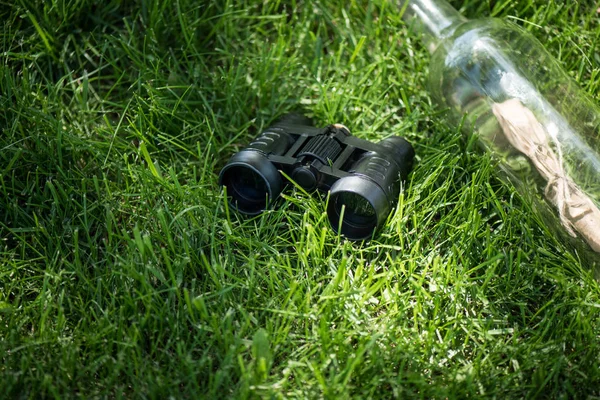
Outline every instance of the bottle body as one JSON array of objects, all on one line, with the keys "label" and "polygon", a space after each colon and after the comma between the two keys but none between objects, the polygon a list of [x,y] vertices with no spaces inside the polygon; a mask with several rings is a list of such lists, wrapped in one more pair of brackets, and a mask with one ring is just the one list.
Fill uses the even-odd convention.
[{"label": "bottle body", "polygon": [[559,62],[544,49],[541,43],[525,30],[511,23],[496,19],[471,20],[460,25],[453,35],[436,48],[431,60],[429,82],[433,97],[442,105],[451,109],[451,117],[457,122],[462,121],[464,114],[470,115],[466,129],[475,128],[485,145],[493,145],[501,148],[508,145],[495,135],[503,129],[498,125],[493,110],[493,105],[515,99],[532,112],[548,133],[556,136],[564,150],[581,159],[578,163],[597,162],[600,148],[600,109],[597,105],[562,68]]},{"label": "bottle body", "polygon": [[[596,268],[600,262],[600,108],[562,68],[559,62],[548,53],[540,42],[523,29],[511,23],[496,19],[486,19],[467,21],[463,19],[450,26],[451,34],[437,39],[428,37],[426,42],[432,54],[429,81],[430,89],[435,100],[449,110],[450,118],[467,132],[477,134],[480,144],[494,155],[504,173],[533,204],[552,228],[570,241]],[[437,2],[429,0],[413,1],[419,9],[434,8]]]}]

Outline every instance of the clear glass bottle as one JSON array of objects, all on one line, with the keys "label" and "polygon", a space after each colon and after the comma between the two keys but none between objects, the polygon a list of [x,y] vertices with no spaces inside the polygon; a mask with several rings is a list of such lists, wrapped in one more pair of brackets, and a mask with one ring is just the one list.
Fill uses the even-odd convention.
[{"label": "clear glass bottle", "polygon": [[450,117],[456,123],[463,123],[464,131],[476,133],[481,144],[499,160],[498,164],[519,190],[530,199],[551,227],[569,241],[597,272],[600,265],[600,108],[563,69],[558,61],[547,52],[539,41],[522,28],[510,22],[497,19],[467,20],[444,0],[399,0],[403,18],[412,29],[416,30],[431,54],[429,84],[434,99],[441,105],[450,109]]}]

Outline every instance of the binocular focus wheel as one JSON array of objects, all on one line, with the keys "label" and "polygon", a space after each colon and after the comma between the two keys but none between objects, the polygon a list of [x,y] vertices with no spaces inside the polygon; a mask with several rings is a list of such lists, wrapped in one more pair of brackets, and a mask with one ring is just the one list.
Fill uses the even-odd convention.
[{"label": "binocular focus wheel", "polygon": [[250,215],[257,215],[266,209],[272,200],[278,196],[282,189],[283,184],[282,179],[278,171],[269,161],[264,155],[256,151],[243,151],[236,154],[223,169],[220,174],[219,183],[227,188],[227,193],[230,205],[240,212]]}]

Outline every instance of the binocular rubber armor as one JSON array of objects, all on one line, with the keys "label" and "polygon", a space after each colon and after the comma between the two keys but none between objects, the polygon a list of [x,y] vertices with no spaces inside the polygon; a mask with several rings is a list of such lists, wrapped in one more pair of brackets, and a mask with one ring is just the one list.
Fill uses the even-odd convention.
[{"label": "binocular rubber armor", "polygon": [[398,197],[401,184],[411,170],[414,153],[412,146],[402,137],[394,136],[375,143],[354,137],[345,126],[336,124],[321,128],[314,127],[310,119],[298,114],[288,114],[267,129],[247,147],[234,155],[220,172],[219,184],[225,186],[230,205],[239,212],[249,215],[257,215],[267,208],[279,195],[287,182],[279,171],[284,173],[308,192],[316,190],[330,191],[327,213],[332,229],[353,240],[367,239],[385,222]]}]

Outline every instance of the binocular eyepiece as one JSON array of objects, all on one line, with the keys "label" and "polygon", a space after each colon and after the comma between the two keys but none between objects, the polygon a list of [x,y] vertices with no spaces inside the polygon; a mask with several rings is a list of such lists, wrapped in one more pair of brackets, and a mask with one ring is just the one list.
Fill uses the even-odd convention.
[{"label": "binocular eyepiece", "polygon": [[298,114],[289,114],[267,129],[247,147],[234,155],[220,172],[219,184],[226,187],[230,205],[242,213],[255,216],[267,208],[279,195],[287,183],[279,170],[283,172],[307,191],[319,190],[331,192],[327,212],[332,229],[353,240],[367,239],[384,223],[398,197],[401,180],[406,178],[412,166],[414,151],[411,145],[403,138],[396,136],[374,143],[354,137],[345,126],[336,124],[321,128],[314,127],[310,119]]}]

